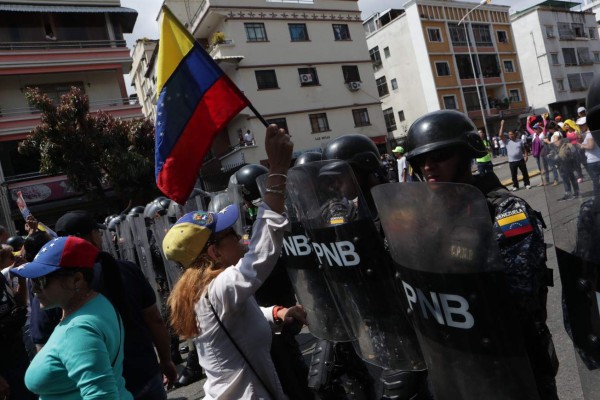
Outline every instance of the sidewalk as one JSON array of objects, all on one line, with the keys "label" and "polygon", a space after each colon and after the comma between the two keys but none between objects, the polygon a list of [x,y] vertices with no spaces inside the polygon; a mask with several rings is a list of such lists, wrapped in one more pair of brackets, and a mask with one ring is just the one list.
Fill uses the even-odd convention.
[{"label": "sidewalk", "polygon": [[[496,168],[503,165],[508,164],[508,157],[504,156],[493,157],[492,162],[492,163],[495,169]],[[529,177],[532,178],[537,176],[541,174],[539,169],[536,169],[534,170],[529,171]],[[502,185],[507,186],[512,186],[512,179],[508,178],[501,181]],[[519,171],[518,175],[519,177],[519,181],[522,182],[522,176]],[[472,171],[476,173],[476,169]]]}]

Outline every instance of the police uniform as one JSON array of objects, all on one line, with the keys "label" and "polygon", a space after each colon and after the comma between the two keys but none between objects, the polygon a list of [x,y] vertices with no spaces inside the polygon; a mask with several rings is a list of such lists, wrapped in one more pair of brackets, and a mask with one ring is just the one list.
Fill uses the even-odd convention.
[{"label": "police uniform", "polygon": [[555,378],[558,368],[558,360],[555,353],[551,335],[546,324],[546,304],[549,271],[546,267],[546,249],[543,232],[544,224],[540,214],[532,209],[526,201],[510,193],[500,182],[495,174],[488,174],[474,177],[473,185],[480,189],[486,197],[492,220],[494,232],[505,267],[505,275],[511,297],[515,300],[516,313],[520,324],[531,365],[541,399],[557,399]]}]

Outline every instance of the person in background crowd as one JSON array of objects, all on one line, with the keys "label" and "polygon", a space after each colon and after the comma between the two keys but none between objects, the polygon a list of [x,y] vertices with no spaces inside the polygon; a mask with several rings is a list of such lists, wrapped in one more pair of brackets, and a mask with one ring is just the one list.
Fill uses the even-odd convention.
[{"label": "person in background crowd", "polygon": [[500,139],[504,144],[507,150],[509,164],[513,185],[512,191],[515,191],[519,189],[519,182],[517,178],[517,168],[521,171],[523,178],[523,183],[527,189],[531,189],[528,172],[526,164],[528,157],[528,153],[523,144],[522,141],[517,140],[515,131],[509,131],[508,138],[504,138],[504,120],[502,120],[500,125],[499,136]]},{"label": "person in background crowd", "polygon": [[478,134],[482,140],[488,152],[485,156],[477,158],[476,160],[478,173],[482,175],[493,171],[492,157],[491,152],[490,144],[488,140],[484,131],[480,129],[478,130]]},{"label": "person in background crowd", "polygon": [[577,109],[578,118],[581,118],[586,117],[586,108],[581,106]]},{"label": "person in background crowd", "polygon": [[558,201],[569,200],[575,197],[579,196],[579,186],[574,172],[579,162],[577,156],[577,150],[573,144],[572,145],[568,139],[562,137],[557,131],[552,135],[549,146],[550,150],[548,156],[558,168],[562,179],[565,192],[564,196]]},{"label": "person in background crowd", "polygon": [[7,229],[2,225],[0,225],[0,244],[2,244],[6,243],[6,242],[10,236],[10,235]]},{"label": "person in background crowd", "polygon": [[249,129],[247,129],[243,136],[244,141],[246,146],[249,146],[254,144],[254,137],[252,133]]},{"label": "person in background crowd", "polygon": [[[500,148],[500,154],[501,156],[506,157],[507,155],[507,151],[506,147],[505,142],[498,137],[499,144]],[[504,133],[505,135],[507,134],[505,133]]]},{"label": "person in background crowd", "polygon": [[409,182],[409,176],[408,165],[406,161],[406,158],[404,154],[404,149],[402,146],[398,146],[392,151],[397,159],[398,181],[401,182]]},{"label": "person in background crowd", "polygon": [[[548,168],[552,171],[554,181],[552,186],[557,186],[559,180],[558,167],[555,159],[549,156],[553,149],[550,145],[551,145],[551,140],[554,135],[557,134],[557,137],[562,139],[562,136],[560,132],[560,129],[557,124],[553,121],[549,121],[547,125],[547,131],[548,133],[544,139],[544,148],[542,153],[546,158],[548,164]],[[549,183],[549,174],[547,171],[546,176],[546,182]]]},{"label": "person in background crowd", "polygon": [[600,194],[600,147],[596,144],[588,127],[586,117],[585,116],[578,118],[577,123],[580,127],[584,138],[580,146],[584,149],[587,163],[587,170],[592,181],[594,194],[596,196]]},{"label": "person in background crowd", "polygon": [[[100,253],[95,246],[83,239],[71,236],[54,239],[45,245],[33,261],[12,270],[15,274],[32,280],[33,290],[43,309],[59,307],[62,311],[62,318],[44,347],[32,361],[25,376],[25,383],[31,391],[40,395],[40,400],[48,398],[73,399],[89,399],[96,398],[121,400],[134,399],[125,387],[125,382],[122,376],[124,347],[125,326],[131,323],[124,296],[124,292],[115,260],[106,253]],[[94,265],[97,259],[101,262],[104,278],[112,283],[105,286],[104,295],[91,289],[94,276]]]},{"label": "person in background crowd", "polygon": [[259,208],[247,253],[232,227],[237,219],[239,211],[237,205],[230,205],[218,213],[198,211],[186,214],[168,231],[163,241],[163,250],[168,259],[178,262],[185,270],[170,296],[171,322],[175,330],[184,338],[194,337],[201,364],[207,377],[204,389],[207,398],[253,399],[258,398],[285,399],[270,353],[271,341],[271,327],[295,320],[305,324],[305,312],[301,306],[260,308],[252,296],[269,275],[279,256],[283,242],[283,232],[289,221],[283,216],[286,175],[290,163],[293,145],[284,130],[272,125],[267,128],[265,146],[270,166],[263,201]]},{"label": "person in background crowd", "polygon": [[544,118],[544,126],[538,122],[532,127],[527,126],[527,130],[531,130],[533,138],[531,147],[532,151],[531,153],[535,160],[542,178],[542,182],[537,186],[544,186],[549,184],[549,168],[547,156],[547,149],[544,150],[546,134],[546,126],[547,120]]},{"label": "person in background crowd", "polygon": [[565,136],[570,142],[573,145],[579,150],[578,157],[579,162],[575,169],[578,179],[577,178],[578,183],[583,182],[583,176],[581,166],[587,167],[586,159],[584,151],[579,145],[580,145],[583,139],[580,131],[580,127],[572,120],[569,119],[564,122],[563,129],[566,131]]},{"label": "person in background crowd", "polygon": [[493,156],[496,157],[500,156],[500,151],[499,140],[497,136],[494,136],[492,139],[493,151]]}]

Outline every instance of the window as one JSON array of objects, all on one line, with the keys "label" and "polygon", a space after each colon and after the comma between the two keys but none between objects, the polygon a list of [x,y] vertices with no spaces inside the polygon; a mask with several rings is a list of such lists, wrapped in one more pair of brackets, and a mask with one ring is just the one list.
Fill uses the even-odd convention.
[{"label": "window", "polygon": [[377,88],[378,89],[379,97],[382,97],[389,94],[389,92],[385,76],[382,77],[376,80]]},{"label": "window", "polygon": [[575,49],[573,48],[563,48],[562,51],[565,65],[568,66],[572,66],[577,65],[577,59],[575,53]]},{"label": "window", "polygon": [[520,102],[521,100],[520,91],[517,89],[510,89],[509,92],[509,97],[511,102]]},{"label": "window", "polygon": [[581,76],[583,85],[585,89],[588,89],[594,77],[594,73],[593,72],[589,72],[587,73],[582,73]]},{"label": "window", "polygon": [[312,133],[325,132],[330,130],[328,122],[326,113],[320,113],[316,114],[309,114]]},{"label": "window", "polygon": [[571,26],[572,32],[574,33],[575,37],[579,38],[586,37],[583,24],[579,23],[572,23]]},{"label": "window", "polygon": [[386,126],[388,132],[391,132],[397,129],[394,113],[392,108],[389,108],[385,110],[384,109],[383,113]]},{"label": "window", "polygon": [[439,28],[427,28],[429,39],[430,42],[442,42],[441,32]]},{"label": "window", "polygon": [[506,31],[496,31],[497,35],[498,42],[501,43],[508,43],[508,36]]},{"label": "window", "polygon": [[588,34],[590,39],[597,39],[596,30],[596,28],[588,28]]},{"label": "window", "polygon": [[458,109],[456,99],[457,98],[453,95],[446,95],[448,96],[443,96],[444,108],[445,109],[452,110],[456,110]]},{"label": "window", "polygon": [[346,66],[342,66],[342,69],[345,83],[361,81],[360,75],[359,73],[358,66],[354,65],[344,65]]},{"label": "window", "polygon": [[594,52],[593,54],[594,58],[594,62],[600,62],[600,52]]},{"label": "window", "polygon": [[15,140],[13,141],[4,141],[0,147],[0,160],[5,176],[10,177],[34,173],[39,173],[40,164],[40,160],[39,156],[21,155],[18,151],[18,145],[21,140]]},{"label": "window", "polygon": [[275,124],[280,128],[285,129],[285,130],[289,135],[290,133],[288,127],[286,118],[277,118],[273,119],[268,119],[266,120],[268,124]]},{"label": "window", "polygon": [[351,39],[349,29],[347,24],[333,24],[332,27],[333,27],[334,37],[336,41],[352,40]]},{"label": "window", "polygon": [[571,25],[569,23],[559,22],[557,23],[558,27],[559,38],[562,39],[572,39],[574,38],[574,34],[571,29]]},{"label": "window", "polygon": [[306,24],[288,24],[291,40],[292,42],[307,41],[309,40]]},{"label": "window", "polygon": [[564,80],[562,79],[557,79],[556,82],[558,91],[565,91],[564,82]]},{"label": "window", "polygon": [[489,25],[481,24],[472,24],[472,30],[474,38],[476,45],[481,46],[493,46]]},{"label": "window", "polygon": [[549,25],[545,26],[546,36],[548,38],[554,38],[555,36],[554,31],[554,27],[552,26],[547,26]]},{"label": "window", "polygon": [[[474,54],[470,60],[469,55],[455,55],[455,58],[458,70],[458,74],[461,79],[472,79],[474,78],[473,74],[473,70],[478,71],[477,61]],[[475,66],[472,65],[475,64]],[[479,76],[479,74],[476,75]]]},{"label": "window", "polygon": [[378,46],[376,46],[368,51],[373,64],[377,65],[381,65],[381,59],[379,50]]},{"label": "window", "polygon": [[[463,93],[465,105],[467,111],[471,111],[480,110],[482,106],[485,107],[485,101],[486,97],[483,96],[483,87],[479,87],[479,96],[478,96],[476,87],[467,87],[463,89]],[[481,103],[479,102],[481,97]]]},{"label": "window", "polygon": [[554,65],[559,65],[559,62],[558,53],[550,53],[551,59],[551,64]]},{"label": "window", "polygon": [[505,60],[503,61],[504,67],[504,71],[507,73],[511,73],[515,72],[514,69],[514,65],[512,60]]},{"label": "window", "polygon": [[399,121],[402,122],[406,121],[405,120],[405,115],[403,110],[402,110],[398,112]]},{"label": "window", "polygon": [[299,68],[298,71],[301,86],[312,86],[319,85],[319,82],[316,69],[317,68],[311,67],[307,68]]},{"label": "window", "polygon": [[368,126],[371,125],[368,113],[368,111],[365,107],[360,109],[356,109],[352,110],[355,128],[356,127]]},{"label": "window", "polygon": [[275,70],[256,70],[255,73],[258,89],[273,89],[278,88],[278,85],[276,77]]},{"label": "window", "polygon": [[569,84],[570,90],[573,91],[578,91],[585,90],[585,88],[582,83],[580,74],[576,73],[578,74],[568,74],[567,77]]},{"label": "window", "polygon": [[392,90],[397,90],[398,88],[397,80],[394,78],[395,79],[391,79],[390,83],[391,83]]},{"label": "window", "polygon": [[248,43],[249,42],[263,42],[268,40],[264,24],[262,23],[244,23]]},{"label": "window", "polygon": [[449,65],[448,63],[444,61],[445,62],[435,62],[436,72],[437,72],[437,76],[450,76],[450,70]]},{"label": "window", "polygon": [[449,28],[450,36],[453,45],[458,46],[466,46],[467,44],[466,25],[459,26],[455,23],[448,23]]},{"label": "window", "polygon": [[384,50],[384,54],[385,58],[389,58],[390,56],[390,52],[389,47],[385,47]]},{"label": "window", "polygon": [[578,47],[577,50],[577,54],[580,66],[581,65],[589,65],[593,64],[593,62],[590,55],[589,49],[586,47]]}]

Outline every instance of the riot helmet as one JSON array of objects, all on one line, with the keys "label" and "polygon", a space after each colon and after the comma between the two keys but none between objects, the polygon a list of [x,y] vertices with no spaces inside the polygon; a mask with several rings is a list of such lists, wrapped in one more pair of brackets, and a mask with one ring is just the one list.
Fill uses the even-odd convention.
[{"label": "riot helmet", "polygon": [[133,207],[129,212],[128,215],[132,216],[136,216],[143,215],[145,210],[145,207],[143,206],[135,206],[137,207]]},{"label": "riot helmet", "polygon": [[123,221],[126,219],[126,216],[122,214],[121,215],[117,215],[115,216],[108,222],[107,227],[109,231],[116,231],[117,226]]},{"label": "riot helmet", "polygon": [[586,114],[587,123],[588,127],[592,134],[596,143],[600,143],[600,76],[596,76],[590,84],[586,102],[587,113]]},{"label": "riot helmet", "polygon": [[217,213],[229,205],[233,204],[232,200],[227,192],[221,192],[212,197],[210,202],[208,206],[208,211],[210,212]]},{"label": "riot helmet", "polygon": [[471,120],[463,113],[452,110],[443,110],[431,112],[417,119],[411,126],[408,131],[406,143],[407,159],[412,164],[414,160],[417,156],[437,150],[445,148],[455,147],[467,150],[471,158],[478,158],[487,155],[487,149],[478,133],[477,129]]},{"label": "riot helmet", "polygon": [[25,241],[24,237],[18,236],[12,236],[7,239],[6,244],[12,247],[14,252],[16,252],[20,251]]},{"label": "riot helmet", "polygon": [[146,206],[144,212],[145,217],[153,219],[157,216],[161,216],[167,214],[171,200],[162,196],[155,199]]},{"label": "riot helmet", "polygon": [[367,172],[377,172],[381,167],[380,154],[374,142],[366,136],[359,134],[346,134],[331,141],[326,145],[323,151],[322,159],[325,160],[339,159],[347,162],[354,167]]},{"label": "riot helmet", "polygon": [[248,164],[238,170],[235,174],[235,178],[239,186],[240,184],[243,195],[245,201],[251,202],[261,197],[256,179],[262,175],[268,173],[268,169],[262,165],[256,164]]},{"label": "riot helmet", "polygon": [[302,165],[311,162],[320,161],[324,158],[323,157],[322,153],[316,152],[305,152],[300,155],[296,160],[294,164],[294,166]]}]

